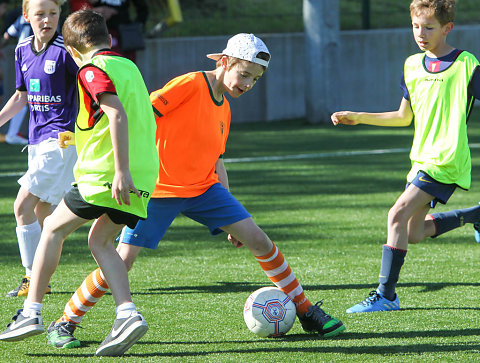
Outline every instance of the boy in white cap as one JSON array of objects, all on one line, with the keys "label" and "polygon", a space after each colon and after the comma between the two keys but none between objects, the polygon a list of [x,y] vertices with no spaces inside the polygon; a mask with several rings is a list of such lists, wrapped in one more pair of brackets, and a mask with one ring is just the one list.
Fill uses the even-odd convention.
[{"label": "boy in white cap", "polygon": [[[245,244],[273,283],[291,297],[296,305],[299,318],[305,331],[318,332],[321,336],[332,337],[345,330],[342,322],[325,313],[318,303],[314,306],[305,296],[303,290],[281,252],[255,223],[248,212],[229,192],[228,180],[222,157],[228,136],[230,123],[230,108],[224,92],[235,99],[252,88],[267,68],[271,55],[263,41],[252,34],[237,34],[230,39],[223,53],[206,55],[217,62],[215,70],[188,73],[175,78],[150,95],[157,121],[156,143],[160,160],[160,169],[156,187],[148,206],[148,219],[140,221],[134,229],[125,228],[120,236],[117,250],[130,270],[142,246],[155,249],[176,216],[180,213],[208,227],[212,235],[224,232],[228,233],[228,240],[238,248]],[[60,348],[74,346],[73,331],[84,315],[109,288],[101,271],[97,269],[91,273],[66,305],[63,316],[50,326],[48,336],[50,344]]]}]

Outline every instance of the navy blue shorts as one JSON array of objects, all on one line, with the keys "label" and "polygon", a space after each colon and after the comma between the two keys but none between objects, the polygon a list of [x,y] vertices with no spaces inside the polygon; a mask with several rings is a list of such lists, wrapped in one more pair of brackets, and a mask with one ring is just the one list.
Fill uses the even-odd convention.
[{"label": "navy blue shorts", "polygon": [[[430,203],[431,208],[434,208],[438,201],[443,204],[446,204],[449,199],[454,192],[457,186],[456,184],[446,184],[438,182],[423,171],[419,171],[414,179],[411,183],[416,186],[423,191],[435,197]],[[406,187],[408,187],[410,183],[408,182]]]},{"label": "navy blue shorts", "polygon": [[127,227],[124,228],[120,236],[119,241],[125,243],[152,249],[156,249],[160,241],[175,218],[181,213],[187,217],[208,227],[212,235],[218,234],[222,232],[220,227],[232,224],[250,217],[250,215],[244,207],[234,198],[232,194],[219,183],[212,185],[206,192],[196,197],[186,198],[151,198],[147,206],[147,219],[139,221],[134,229]]}]

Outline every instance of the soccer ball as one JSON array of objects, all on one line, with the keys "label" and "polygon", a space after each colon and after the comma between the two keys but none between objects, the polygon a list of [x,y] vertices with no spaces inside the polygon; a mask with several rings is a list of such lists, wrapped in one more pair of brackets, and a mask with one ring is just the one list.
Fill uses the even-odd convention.
[{"label": "soccer ball", "polygon": [[295,305],[291,299],[286,294],[276,287],[263,287],[253,292],[247,299],[244,308],[244,320],[249,330],[261,337],[277,337],[286,334],[294,324],[296,316],[296,310]]}]

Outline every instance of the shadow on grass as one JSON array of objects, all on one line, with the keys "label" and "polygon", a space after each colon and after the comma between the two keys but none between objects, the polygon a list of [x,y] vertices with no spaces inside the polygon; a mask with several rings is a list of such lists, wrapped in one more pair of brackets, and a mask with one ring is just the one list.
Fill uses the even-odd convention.
[{"label": "shadow on grass", "polygon": [[[268,285],[267,281],[262,283],[258,282],[217,282],[217,285],[174,286],[168,287],[149,288],[145,291],[131,291],[131,296],[154,295],[195,294],[248,293]],[[453,282],[439,283],[417,282],[419,283],[399,283],[397,287],[416,288],[420,287],[424,289],[415,292],[427,292],[438,291],[444,288],[460,286],[471,287],[479,287],[480,283]],[[341,285],[302,285],[306,292],[328,290],[354,290],[359,289],[374,290],[377,285],[361,284],[345,284]],[[430,307],[428,308],[402,308],[402,310],[480,310],[480,307]],[[74,291],[52,291],[51,295],[64,295],[68,296],[73,295]],[[110,290],[105,295],[111,295]]]},{"label": "shadow on grass", "polygon": [[[455,337],[480,335],[480,329],[460,329],[456,330],[443,330],[373,333],[345,333],[333,339],[340,342],[335,346],[324,346],[314,347],[282,346],[255,348],[217,350],[213,349],[201,351],[181,351],[177,348],[175,352],[153,352],[137,354],[125,354],[124,357],[184,357],[207,356],[213,354],[244,354],[289,352],[294,353],[324,353],[347,354],[370,354],[374,355],[420,353],[458,352],[475,351],[479,350],[478,344],[415,344],[405,343],[405,345],[386,345],[356,346],[341,346],[347,341],[373,339],[391,339],[395,338],[406,339],[413,339],[435,337]],[[157,345],[174,347],[178,345],[187,345],[192,346],[228,344],[249,345],[253,343],[269,345],[279,342],[295,342],[321,340],[316,335],[308,334],[296,334],[280,338],[257,341],[247,340],[237,341],[140,341],[136,345]],[[35,357],[89,357],[93,354],[72,354],[63,353],[30,353],[26,356]],[[82,347],[100,343],[94,341],[82,342]]]},{"label": "shadow on grass", "polygon": [[[151,288],[144,292],[132,292],[132,294],[141,295],[157,294],[192,293],[230,293],[249,292],[265,286],[268,282],[219,282],[215,285],[178,286]],[[396,286],[409,288],[416,287],[423,288],[418,292],[427,292],[438,291],[445,288],[458,286],[479,287],[480,283],[474,282],[436,282],[432,283],[426,282],[415,282],[411,283],[400,283]],[[303,285],[303,288],[307,291],[330,290],[344,290],[367,289],[374,290],[378,285],[366,284],[340,284],[336,285]]]}]

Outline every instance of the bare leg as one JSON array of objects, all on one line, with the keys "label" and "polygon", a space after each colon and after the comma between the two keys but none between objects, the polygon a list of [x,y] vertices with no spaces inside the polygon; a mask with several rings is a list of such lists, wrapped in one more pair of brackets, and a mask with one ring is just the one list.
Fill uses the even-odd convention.
[{"label": "bare leg", "polygon": [[305,296],[303,289],[289,265],[278,247],[274,245],[267,235],[254,222],[252,218],[247,218],[243,220],[221,228],[233,236],[240,242],[247,246],[251,253],[255,256],[257,261],[269,279],[280,289],[292,299],[296,306],[299,316],[304,316],[309,310],[312,304]]},{"label": "bare leg", "polygon": [[388,230],[387,245],[397,249],[408,250],[408,226],[418,226],[419,223],[424,223],[426,215],[428,211],[426,207],[434,197],[418,188],[415,185],[411,184],[402,194],[388,213]]},{"label": "bare leg", "polygon": [[39,200],[35,207],[34,211],[38,221],[41,227],[43,228],[43,225],[45,218],[51,214],[53,210],[52,209],[52,204],[46,202],[40,201]]},{"label": "bare leg", "polygon": [[115,300],[117,306],[127,302],[132,302],[129,286],[126,266],[114,247],[114,239],[120,232],[124,225],[115,224],[105,213],[94,222],[90,230],[89,241],[89,246],[95,259],[101,270],[110,288]]},{"label": "bare leg", "polygon": [[45,219],[43,232],[38,246],[33,265],[29,291],[27,300],[31,302],[41,303],[50,279],[58,265],[64,240],[72,232],[88,221],[73,214],[63,201],[62,201],[56,209],[53,214]]},{"label": "bare leg", "polygon": [[[434,198],[430,194],[426,193],[411,183],[410,186],[403,192],[389,212],[388,217],[388,235],[387,244],[382,247],[382,258],[377,291],[387,299],[393,301],[396,297],[395,289],[398,281],[400,272],[407,252],[409,239],[413,240],[412,236],[417,235],[413,238],[423,238],[425,225],[425,217],[428,211],[430,201]],[[398,309],[398,304],[394,304],[396,306],[388,309]]]},{"label": "bare leg", "polygon": [[233,224],[221,227],[221,229],[230,234],[243,243],[250,251],[254,256],[262,256],[268,253],[272,250],[273,246],[272,242],[262,229],[256,225],[252,218],[247,218]]},{"label": "bare leg", "polygon": [[117,251],[121,258],[124,262],[128,272],[132,268],[133,264],[137,257],[141,249],[142,248],[134,245],[133,245],[120,242],[117,247]]},{"label": "bare leg", "polygon": [[[99,268],[88,275],[87,277],[80,287],[76,290],[75,294],[71,297],[66,305],[61,320],[79,324],[85,315],[108,290],[108,285],[104,276]],[[120,242],[117,247],[117,251],[124,262],[128,271],[130,270],[141,248],[133,245],[122,243]]]},{"label": "bare leg", "polygon": [[434,235],[436,231],[435,224],[432,219],[428,214],[430,207],[427,203],[423,208],[419,208],[417,212],[410,218],[408,225],[408,244],[412,243],[414,244],[419,242],[426,238]]},{"label": "bare leg", "polygon": [[27,190],[20,186],[16,199],[14,203],[14,212],[16,220],[18,226],[27,225],[34,223],[37,219],[35,212],[35,208],[38,202],[39,202],[39,198],[32,194]]}]

